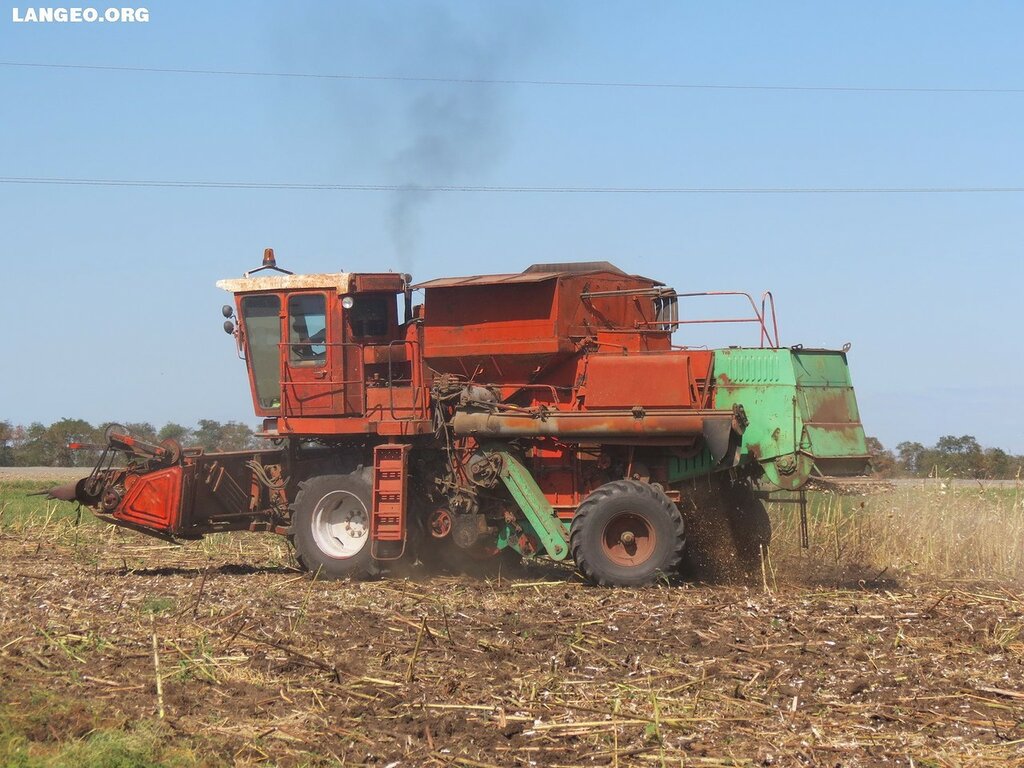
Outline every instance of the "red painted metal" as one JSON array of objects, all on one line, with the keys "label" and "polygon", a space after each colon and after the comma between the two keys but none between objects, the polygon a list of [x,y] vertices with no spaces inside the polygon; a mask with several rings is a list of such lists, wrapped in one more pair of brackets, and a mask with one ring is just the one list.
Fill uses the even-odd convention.
[{"label": "red painted metal", "polygon": [[702,388],[706,385],[712,361],[712,353],[708,351],[688,351],[622,355],[603,354],[590,356],[587,360],[585,384],[583,388],[586,409],[625,408],[640,406],[647,408],[702,408]]},{"label": "red painted metal", "polygon": [[452,526],[452,521],[450,512],[446,509],[441,508],[433,511],[428,520],[428,528],[432,537],[437,538],[445,538],[450,534]]},{"label": "red painted metal", "polygon": [[411,446],[407,443],[378,445],[374,449],[374,467],[371,518],[371,541],[372,553],[376,559],[397,559],[404,553],[406,538],[406,516],[408,501],[408,459]]},{"label": "red painted metal", "polygon": [[173,533],[178,531],[181,508],[182,470],[181,466],[174,466],[141,476],[133,475],[129,476],[124,498],[112,516],[118,521],[162,532]]},{"label": "red painted metal", "polygon": [[[642,327],[654,319],[650,301],[638,301],[636,295],[623,295],[623,291],[647,290],[660,285],[657,281],[608,269],[582,272],[541,272],[425,282],[424,359],[432,370],[496,384],[518,381],[572,385],[572,368],[555,378],[552,374],[559,364],[573,358],[585,347],[598,341],[597,334],[612,330],[628,331],[641,349],[669,350],[671,333]],[[593,298],[580,298],[595,290],[613,292]]]},{"label": "red painted metal", "polygon": [[[476,515],[482,530],[493,536],[500,498],[471,470],[485,440],[515,441],[542,492],[561,519],[571,518],[582,498],[622,473],[665,483],[669,456],[687,461],[707,445],[719,461],[736,427],[734,412],[712,408],[713,352],[671,347],[672,328],[691,321],[675,319],[676,294],[653,279],[627,274],[608,264],[540,265],[519,274],[450,278],[423,283],[424,304],[412,308],[409,277],[398,273],[294,275],[267,264],[282,275],[241,278],[221,286],[235,292],[238,350],[246,355],[253,401],[267,437],[302,438],[320,446],[321,461],[302,466],[305,440],[291,440],[278,451],[208,454],[168,444],[154,446],[121,434],[111,436],[111,447],[130,456],[127,468],[107,464],[88,479],[89,502],[115,523],[170,536],[196,536],[215,531],[249,529],[288,532],[297,482],[331,465],[328,457],[342,453],[373,469],[370,551],[377,560],[401,556],[405,548],[411,472],[434,506],[421,510],[432,537],[448,537],[466,515]],[[608,532],[607,555],[635,563],[654,538],[627,514]],[[763,339],[777,345],[772,298],[766,294],[754,317],[727,321],[759,323]],[[399,321],[399,300],[405,297],[405,316]]]}]

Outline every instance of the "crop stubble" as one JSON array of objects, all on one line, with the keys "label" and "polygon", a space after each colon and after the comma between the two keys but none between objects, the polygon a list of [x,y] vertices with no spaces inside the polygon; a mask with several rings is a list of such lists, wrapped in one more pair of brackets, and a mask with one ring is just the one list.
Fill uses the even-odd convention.
[{"label": "crop stubble", "polygon": [[[73,533],[66,523],[0,532],[0,706],[38,755],[99,728],[130,730],[154,721],[161,743],[200,764],[540,765],[912,765],[991,766],[1024,763],[1024,597],[1006,582],[916,577],[845,568],[803,579],[796,556],[775,565],[778,576],[769,584],[737,586],[678,585],[637,590],[605,590],[583,586],[568,569],[538,567],[484,578],[411,574],[367,583],[314,583],[289,567],[276,538],[224,537],[215,545],[174,549],[136,535],[90,526]],[[43,691],[50,716],[31,719]],[[154,644],[162,682],[157,692]]]}]

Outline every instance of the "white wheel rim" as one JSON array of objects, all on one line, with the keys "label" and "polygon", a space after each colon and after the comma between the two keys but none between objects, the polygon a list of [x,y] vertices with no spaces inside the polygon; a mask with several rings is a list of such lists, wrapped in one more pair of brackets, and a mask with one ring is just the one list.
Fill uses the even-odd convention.
[{"label": "white wheel rim", "polygon": [[359,497],[349,491],[337,490],[325,494],[316,505],[312,517],[312,535],[317,546],[327,556],[334,559],[348,559],[356,555],[365,547],[369,537],[369,516],[365,505]]}]

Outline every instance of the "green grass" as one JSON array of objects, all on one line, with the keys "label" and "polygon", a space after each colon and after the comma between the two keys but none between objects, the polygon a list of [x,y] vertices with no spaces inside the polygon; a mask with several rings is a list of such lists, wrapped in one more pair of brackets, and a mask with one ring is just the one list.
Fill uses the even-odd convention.
[{"label": "green grass", "polygon": [[142,604],[140,610],[144,613],[157,615],[169,612],[177,605],[176,600],[170,597],[158,596],[150,596],[145,599]]},{"label": "green grass", "polygon": [[7,768],[182,768],[211,764],[208,752],[200,759],[193,745],[176,737],[166,725],[154,720],[142,720],[129,724],[110,721],[96,705],[68,699],[38,689],[16,701],[10,701],[0,705],[0,766]]},{"label": "green grass", "polygon": [[[18,529],[28,526],[44,525],[66,521],[74,522],[78,517],[75,503],[48,500],[43,496],[28,495],[46,490],[60,484],[53,481],[15,481],[0,482],[0,527]],[[81,516],[81,523],[94,522],[93,516],[84,511]]]},{"label": "green grass", "polygon": [[80,739],[57,742],[32,742],[16,732],[6,731],[0,732],[0,765],[11,768],[144,768],[183,768],[187,766],[210,765],[208,752],[201,760],[189,746],[177,746],[169,743],[164,730],[144,720],[129,729],[99,729]]},{"label": "green grass", "polygon": [[[0,535],[66,546],[74,559],[92,564],[110,560],[112,553],[116,555],[115,561],[125,568],[162,566],[203,567],[212,562],[232,561],[239,564],[273,567],[289,566],[293,563],[288,545],[283,537],[267,533],[254,534],[246,532],[211,534],[196,542],[184,543],[173,556],[169,551],[174,547],[137,533],[120,528],[98,519],[88,508],[77,509],[76,503],[50,500],[29,494],[53,487],[54,482],[34,480],[0,481]],[[143,549],[160,547],[165,551],[158,562]],[[147,607],[148,612],[159,614],[167,611],[167,607],[157,603]]]}]

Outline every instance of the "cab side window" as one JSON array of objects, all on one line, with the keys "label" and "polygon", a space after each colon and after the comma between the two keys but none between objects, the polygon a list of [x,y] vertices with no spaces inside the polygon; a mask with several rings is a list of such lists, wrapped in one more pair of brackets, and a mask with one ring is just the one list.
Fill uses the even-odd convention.
[{"label": "cab side window", "polygon": [[389,331],[389,309],[394,306],[394,297],[387,294],[366,294],[355,296],[353,306],[347,310],[349,326],[354,338],[382,337],[387,335]]},{"label": "cab side window", "polygon": [[319,367],[326,365],[326,303],[324,294],[300,294],[291,296],[288,301],[289,343],[289,360],[292,365]]}]

